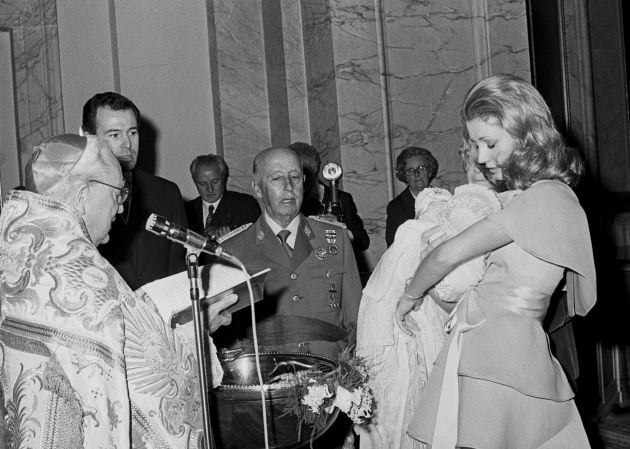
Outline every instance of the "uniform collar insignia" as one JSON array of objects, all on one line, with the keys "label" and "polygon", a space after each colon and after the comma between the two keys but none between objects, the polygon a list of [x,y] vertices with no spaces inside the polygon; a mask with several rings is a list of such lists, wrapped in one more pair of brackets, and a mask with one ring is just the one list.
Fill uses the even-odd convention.
[{"label": "uniform collar insignia", "polygon": [[311,240],[315,238],[314,233],[308,219],[307,218],[303,216],[302,219],[302,228],[304,233],[309,240]]}]

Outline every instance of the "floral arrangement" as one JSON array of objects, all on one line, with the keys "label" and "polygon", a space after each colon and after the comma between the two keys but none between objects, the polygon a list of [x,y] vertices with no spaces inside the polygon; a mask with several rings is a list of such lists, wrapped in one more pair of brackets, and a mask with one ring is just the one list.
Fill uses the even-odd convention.
[{"label": "floral arrangement", "polygon": [[367,385],[368,371],[363,359],[356,357],[352,348],[347,348],[340,354],[338,366],[333,370],[317,364],[306,370],[296,373],[292,391],[288,399],[284,410],[285,414],[297,415],[298,421],[298,440],[300,440],[302,425],[306,424],[311,426],[311,447],[315,434],[324,428],[329,417],[337,408],[351,418],[354,423],[362,424],[372,416],[373,405],[373,397]]}]

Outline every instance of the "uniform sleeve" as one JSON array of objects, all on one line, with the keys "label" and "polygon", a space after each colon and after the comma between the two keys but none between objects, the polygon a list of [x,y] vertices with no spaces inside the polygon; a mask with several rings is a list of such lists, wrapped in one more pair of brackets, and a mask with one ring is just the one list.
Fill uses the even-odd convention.
[{"label": "uniform sleeve", "polygon": [[584,316],[595,303],[596,295],[595,286],[596,279],[591,240],[586,216],[572,190],[566,185],[558,181],[545,180],[537,182],[528,189],[513,198],[502,210],[488,216],[488,220],[500,226],[522,249],[543,260],[566,268],[576,275],[575,281],[569,277],[568,281],[577,283],[577,293],[570,299],[569,310]]},{"label": "uniform sleeve", "polygon": [[351,332],[348,340],[350,344],[354,344],[356,340],[356,330],[357,320],[362,291],[362,287],[356,262],[350,241],[346,233],[342,232],[338,234],[343,236],[344,260],[345,273],[343,279],[343,294],[342,301],[343,321],[345,328]]}]

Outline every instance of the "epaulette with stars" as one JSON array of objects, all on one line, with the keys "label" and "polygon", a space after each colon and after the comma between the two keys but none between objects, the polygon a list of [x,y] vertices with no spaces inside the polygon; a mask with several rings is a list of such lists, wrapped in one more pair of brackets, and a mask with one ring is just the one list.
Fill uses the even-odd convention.
[{"label": "epaulette with stars", "polygon": [[236,228],[232,230],[226,234],[218,238],[217,241],[220,244],[229,239],[235,236],[248,229],[253,223],[254,222],[250,223],[247,223]]}]

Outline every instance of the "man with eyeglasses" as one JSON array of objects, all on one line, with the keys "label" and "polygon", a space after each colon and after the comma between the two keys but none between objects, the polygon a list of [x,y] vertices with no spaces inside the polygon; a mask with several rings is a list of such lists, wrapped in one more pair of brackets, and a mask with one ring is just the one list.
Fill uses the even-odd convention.
[{"label": "man with eyeglasses", "polygon": [[[0,425],[0,442],[12,447],[27,437],[29,448],[153,447],[187,449],[198,445],[202,430],[194,341],[186,336],[188,324],[173,330],[167,325],[150,297],[134,293],[115,270],[99,253],[96,246],[107,242],[111,224],[122,208],[126,193],[119,163],[104,140],[93,136],[84,137],[70,134],[51,137],[35,147],[25,169],[25,190],[10,191],[0,215],[0,367],[1,376],[0,411],[5,425]],[[205,318],[208,332],[212,332],[232,319],[221,311],[236,301],[236,294],[209,306]],[[220,364],[210,346],[213,385],[221,381]]]},{"label": "man with eyeglasses", "polygon": [[123,206],[129,194],[129,190],[128,188],[123,186],[121,187],[112,185],[102,181],[97,180],[93,179],[95,180],[89,180],[88,182],[96,183],[110,187],[113,189],[118,190],[117,201],[117,202],[119,206]]},{"label": "man with eyeglasses", "polygon": [[100,248],[102,254],[117,270],[129,285],[134,290],[151,281],[185,270],[185,249],[180,245],[160,237],[145,230],[145,223],[151,212],[163,216],[173,223],[186,226],[187,222],[182,195],[176,184],[144,171],[137,166],[139,147],[139,130],[140,112],[133,102],[120,94],[112,92],[98,93],[87,101],[83,108],[82,131],[87,134],[99,136],[108,142],[122,169],[126,187],[130,191],[123,210],[112,226],[110,242]]},{"label": "man with eyeglasses", "polygon": [[386,232],[385,238],[388,248],[393,243],[396,231],[400,225],[407,220],[415,218],[415,198],[424,188],[428,187],[437,174],[438,168],[438,162],[428,149],[413,146],[404,149],[398,156],[396,162],[396,178],[408,185],[407,188],[391,201],[387,207]]}]

